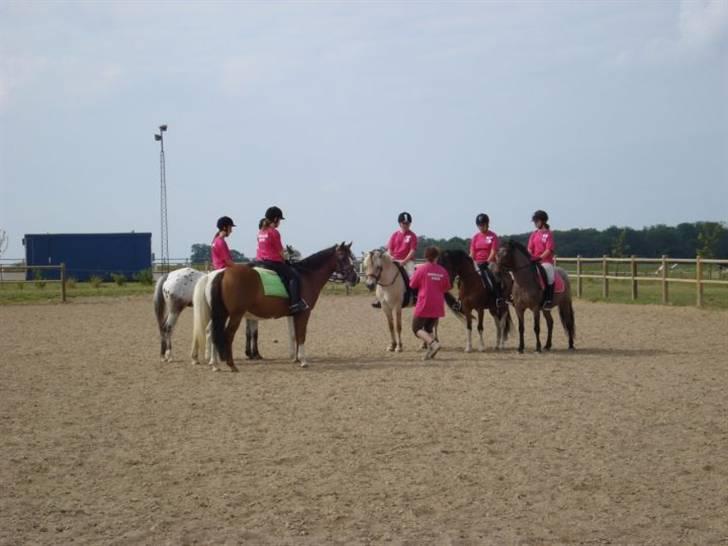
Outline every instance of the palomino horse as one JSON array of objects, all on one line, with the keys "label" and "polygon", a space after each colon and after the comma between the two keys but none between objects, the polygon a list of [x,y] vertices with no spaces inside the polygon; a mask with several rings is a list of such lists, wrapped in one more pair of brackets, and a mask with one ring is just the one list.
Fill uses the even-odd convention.
[{"label": "palomino horse", "polygon": [[265,296],[262,283],[258,274],[251,266],[239,265],[229,267],[211,281],[211,304],[212,338],[214,346],[221,358],[226,361],[232,371],[238,371],[233,359],[232,346],[235,334],[243,317],[247,315],[260,319],[272,319],[288,316],[294,327],[290,340],[290,357],[303,367],[307,366],[305,351],[306,329],[312,311],[325,284],[334,273],[355,285],[358,281],[358,275],[353,266],[353,257],[349,245],[342,243],[316,253],[295,264],[301,278],[301,295],[311,308],[294,316],[289,316],[289,302],[287,298]]},{"label": "palomino horse", "polygon": [[[529,252],[523,245],[514,240],[510,240],[497,251],[497,262],[501,270],[511,271],[514,280],[512,292],[513,303],[518,317],[519,327],[519,345],[518,350],[521,354],[524,350],[524,317],[525,309],[531,309],[534,317],[534,330],[537,340],[536,351],[541,353],[540,328],[540,312],[544,293],[536,264],[532,260]],[[558,307],[561,322],[568,336],[569,350],[574,350],[575,322],[568,274],[562,268],[556,268],[556,275],[561,277],[564,284],[564,291],[554,293],[553,304]],[[547,340],[544,349],[549,351],[552,346],[553,319],[550,310],[543,310],[547,325]]]},{"label": "palomino horse", "polygon": [[497,334],[495,350],[504,348],[507,339],[512,325],[510,313],[507,307],[500,309],[496,306],[496,298],[491,289],[484,283],[471,258],[463,250],[445,250],[440,255],[438,263],[448,271],[452,283],[457,275],[459,279],[459,297],[461,302],[462,312],[465,318],[466,338],[465,353],[472,352],[472,310],[477,311],[478,321],[479,349],[482,353],[485,349],[483,330],[484,309],[488,309],[494,320]]},{"label": "palomino horse", "polygon": [[154,295],[154,307],[159,329],[161,344],[161,360],[167,361],[171,360],[172,335],[175,325],[182,311],[187,307],[192,305],[194,288],[199,279],[205,276],[205,273],[186,267],[162,275],[156,284]]},{"label": "palomino horse", "polygon": [[402,352],[402,346],[401,334],[402,328],[402,311],[406,288],[404,279],[399,268],[393,261],[389,254],[382,250],[372,250],[366,254],[363,263],[363,271],[366,277],[365,284],[370,291],[375,290],[377,298],[387,319],[392,343],[386,349],[390,351]]}]

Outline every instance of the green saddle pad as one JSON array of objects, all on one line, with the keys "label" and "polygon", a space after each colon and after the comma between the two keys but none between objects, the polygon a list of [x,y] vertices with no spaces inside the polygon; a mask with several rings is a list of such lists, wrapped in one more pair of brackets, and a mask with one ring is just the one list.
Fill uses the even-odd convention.
[{"label": "green saddle pad", "polygon": [[262,283],[265,296],[287,298],[289,297],[288,293],[283,284],[279,276],[276,272],[260,267],[254,267],[260,278]]}]

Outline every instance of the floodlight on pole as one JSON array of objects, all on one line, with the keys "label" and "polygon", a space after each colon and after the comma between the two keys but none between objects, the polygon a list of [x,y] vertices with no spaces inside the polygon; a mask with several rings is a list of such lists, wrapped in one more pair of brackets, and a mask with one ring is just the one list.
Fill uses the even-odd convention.
[{"label": "floodlight on pole", "polygon": [[167,130],[167,124],[159,126],[160,133],[154,135],[155,141],[160,142],[160,220],[161,225],[160,236],[161,255],[160,257],[161,263],[161,268],[163,272],[169,272],[169,257],[168,234],[167,207],[166,176],[165,156],[163,135]]}]

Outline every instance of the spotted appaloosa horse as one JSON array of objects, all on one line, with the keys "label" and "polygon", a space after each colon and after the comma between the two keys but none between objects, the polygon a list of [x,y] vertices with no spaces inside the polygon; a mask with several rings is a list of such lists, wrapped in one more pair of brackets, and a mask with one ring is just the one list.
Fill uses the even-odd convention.
[{"label": "spotted appaloosa horse", "polygon": [[192,268],[186,267],[162,275],[156,283],[154,295],[154,307],[159,329],[161,345],[160,356],[163,361],[171,360],[172,338],[173,330],[180,315],[186,307],[192,306],[194,289],[196,284],[206,274]]},{"label": "spotted appaloosa horse", "polygon": [[309,309],[293,316],[289,315],[289,300],[286,298],[265,296],[259,274],[251,267],[244,265],[236,265],[227,268],[211,281],[211,318],[213,343],[221,358],[226,361],[232,371],[238,371],[233,359],[232,346],[235,334],[243,318],[247,316],[258,319],[273,319],[288,316],[293,325],[294,337],[291,338],[291,357],[303,367],[307,366],[305,351],[306,330],[310,315],[315,306],[322,289],[334,273],[352,284],[358,283],[358,275],[353,266],[353,257],[349,245],[341,243],[310,256],[295,264],[301,278],[301,295],[309,305]]}]

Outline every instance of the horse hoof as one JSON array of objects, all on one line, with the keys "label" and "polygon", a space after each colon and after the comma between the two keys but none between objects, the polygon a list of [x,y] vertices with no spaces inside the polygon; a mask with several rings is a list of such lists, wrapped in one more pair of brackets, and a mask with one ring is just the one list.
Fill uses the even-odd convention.
[{"label": "horse hoof", "polygon": [[517,352],[520,354],[523,354],[524,353],[524,349],[520,348],[518,350],[517,348]]},{"label": "horse hoof", "polygon": [[472,348],[470,347],[466,347],[464,350],[465,353],[470,353],[472,352]]},{"label": "horse hoof", "polygon": [[401,353],[403,350],[402,346],[397,346],[395,350],[396,352]]},{"label": "horse hoof", "polygon": [[386,350],[389,352],[392,352],[396,349],[392,346],[388,346]]},{"label": "horse hoof", "polygon": [[308,363],[304,361],[305,362],[301,362],[300,365],[301,368],[306,368],[308,367]]},{"label": "horse hoof", "polygon": [[221,369],[216,366],[212,366],[211,369],[214,372],[216,372],[221,371],[219,370]]},{"label": "horse hoof", "polygon": [[572,352],[576,350],[575,347],[571,346],[573,347],[569,347],[568,350]]},{"label": "horse hoof", "polygon": [[239,369],[235,366],[230,366],[230,368],[231,372],[236,373],[240,372],[239,371]]}]

